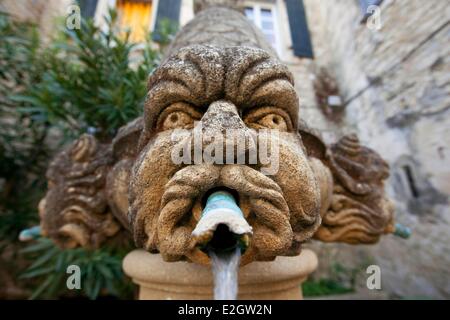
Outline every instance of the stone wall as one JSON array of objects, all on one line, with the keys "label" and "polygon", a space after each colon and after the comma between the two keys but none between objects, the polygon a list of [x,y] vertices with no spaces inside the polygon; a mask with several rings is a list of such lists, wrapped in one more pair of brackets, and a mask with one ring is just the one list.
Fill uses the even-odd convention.
[{"label": "stone wall", "polygon": [[60,19],[66,15],[69,7],[72,3],[72,0],[48,0],[44,1],[40,0],[39,1],[33,0],[2,0],[0,4],[0,11],[8,12],[13,17],[18,20],[23,21],[31,22],[38,25],[41,38],[46,42],[54,32],[57,19]]},{"label": "stone wall", "polygon": [[[361,264],[363,260],[372,261],[381,266],[383,287],[391,296],[450,298],[450,210],[448,202],[450,190],[450,8],[447,1],[438,0],[422,1],[385,0],[381,6],[381,30],[372,30],[361,22],[362,15],[358,0],[317,1],[304,0],[316,58],[310,63],[306,73],[297,73],[297,77],[306,81],[320,67],[325,67],[337,80],[341,95],[346,104],[343,122],[338,124],[322,119],[319,129],[332,128],[338,133],[357,132],[363,143],[377,150],[391,164],[391,176],[387,188],[396,205],[396,217],[399,222],[412,228],[413,234],[409,241],[387,236],[376,247],[355,247],[344,245],[314,245],[322,254],[322,261],[331,261],[325,255],[333,255],[335,261],[351,267]],[[314,100],[302,102],[303,107],[311,109],[309,122],[315,124],[317,111]],[[325,273],[328,265],[324,262],[322,269]],[[309,63],[300,61],[297,65],[305,65]]]}]

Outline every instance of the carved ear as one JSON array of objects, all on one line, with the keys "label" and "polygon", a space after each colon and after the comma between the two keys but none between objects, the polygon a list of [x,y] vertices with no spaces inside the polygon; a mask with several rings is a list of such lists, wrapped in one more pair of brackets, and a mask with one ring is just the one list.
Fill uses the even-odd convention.
[{"label": "carved ear", "polygon": [[87,134],[82,134],[78,140],[76,140],[70,150],[69,149],[71,159],[75,162],[86,162],[94,155],[97,150],[98,146],[98,141],[94,136]]},{"label": "carved ear", "polygon": [[387,163],[374,151],[361,145],[356,135],[345,136],[331,147],[327,151],[325,164],[331,171],[334,181],[332,198],[328,209],[322,217],[322,224],[313,237],[324,242],[343,242],[353,244],[363,243],[367,244],[376,243],[382,234],[386,233],[392,228],[393,220],[393,208],[384,193],[384,182],[390,173]]},{"label": "carved ear", "polygon": [[106,176],[112,162],[111,148],[109,144],[102,144],[92,135],[84,134],[70,146],[58,154],[51,163],[47,172],[49,183],[47,194],[41,201],[39,205],[39,213],[41,220],[41,228],[46,236],[52,239],[61,247],[68,248],[79,246],[90,248],[97,248],[104,243],[121,236],[121,226],[108,209],[105,191]]},{"label": "carved ear", "polygon": [[113,154],[114,159],[119,160],[127,158],[133,158],[137,156],[138,150],[138,144],[139,140],[143,127],[143,119],[144,118],[140,117],[124,126],[119,129],[118,133],[112,142]]},{"label": "carved ear", "polygon": [[327,147],[320,136],[319,132],[307,126],[305,122],[299,120],[299,133],[301,137],[308,156],[313,157],[319,159],[323,161],[325,160],[326,156]]}]

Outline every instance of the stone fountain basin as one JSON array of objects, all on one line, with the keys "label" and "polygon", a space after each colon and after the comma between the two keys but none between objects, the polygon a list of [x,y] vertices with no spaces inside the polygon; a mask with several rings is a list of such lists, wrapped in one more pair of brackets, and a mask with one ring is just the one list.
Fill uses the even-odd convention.
[{"label": "stone fountain basin", "polygon": [[[159,254],[151,254],[143,250],[139,249],[131,252],[126,256],[123,262],[123,268],[125,272],[139,287],[139,300],[208,300],[213,298],[213,279],[211,267],[182,261],[176,262],[165,262]],[[304,249],[299,256],[291,257],[278,256],[274,261],[254,262],[239,268],[239,286],[238,299],[247,300],[281,300],[285,299],[296,300],[302,299],[301,283],[317,268],[318,262],[316,254],[312,250]]]}]

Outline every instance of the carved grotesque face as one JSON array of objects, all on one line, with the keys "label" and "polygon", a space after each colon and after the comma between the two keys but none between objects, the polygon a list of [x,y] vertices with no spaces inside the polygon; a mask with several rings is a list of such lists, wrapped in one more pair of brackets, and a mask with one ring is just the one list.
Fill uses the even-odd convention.
[{"label": "carved grotesque face", "polygon": [[[199,219],[205,196],[213,190],[225,188],[234,194],[245,217],[254,230],[251,244],[243,256],[243,262],[272,259],[278,255],[297,254],[300,248],[299,244],[312,236],[320,223],[319,205],[320,195],[298,131],[298,98],[294,90],[292,77],[287,68],[263,50],[246,47],[219,48],[208,46],[191,46],[180,50],[159,67],[149,79],[149,89],[144,112],[144,128],[140,138],[140,153],[134,165],[131,178],[129,219],[137,244],[152,252],[159,251],[166,260],[173,261],[185,258],[199,262],[207,260],[206,255],[198,249],[191,234]],[[213,153],[214,161],[195,161],[195,147],[206,151],[215,140],[208,137],[216,136],[222,132],[224,149],[236,148],[235,158],[229,159]],[[249,160],[254,145],[261,147],[261,143],[270,146],[269,155],[278,154],[267,163],[259,154],[253,162]],[[173,160],[173,151],[182,144],[184,150],[193,154],[192,163],[179,163]],[[204,135],[199,148],[195,141],[196,131]],[[236,146],[246,140],[241,155]],[[264,169],[272,169],[270,174],[264,174]],[[238,161],[239,157],[245,157],[245,163]]]}]

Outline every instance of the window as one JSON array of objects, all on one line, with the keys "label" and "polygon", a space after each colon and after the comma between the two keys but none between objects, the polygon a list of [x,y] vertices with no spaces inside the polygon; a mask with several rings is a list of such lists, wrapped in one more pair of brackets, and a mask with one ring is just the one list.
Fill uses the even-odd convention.
[{"label": "window", "polygon": [[417,188],[415,179],[411,166],[407,165],[405,165],[402,167],[405,177],[406,177],[407,185],[409,191],[412,197],[417,198],[419,198],[419,193]]},{"label": "window", "polygon": [[246,17],[254,23],[254,9],[251,7],[246,7],[245,9],[245,13]]},{"label": "window", "polygon": [[78,4],[79,4],[82,17],[87,18],[93,18],[95,14],[97,5],[97,0],[78,0]]},{"label": "window", "polygon": [[253,22],[256,26],[260,28],[263,33],[266,37],[268,41],[272,46],[274,48],[279,51],[278,41],[276,33],[277,28],[276,23],[274,6],[269,4],[256,4],[254,5],[245,7],[244,12],[247,18]]},{"label": "window", "polygon": [[290,30],[292,42],[292,48],[294,53],[297,57],[313,59],[314,57],[313,49],[309,30],[308,26],[307,17],[304,5],[303,0],[285,0],[289,21]]},{"label": "window", "polygon": [[119,22],[122,29],[129,28],[130,35],[129,37],[131,41],[137,43],[144,42],[149,32],[152,13],[152,2],[149,0],[135,1],[137,0],[117,0],[117,9],[119,16]]},{"label": "window", "polygon": [[413,201],[421,198],[421,193],[420,182],[416,168],[416,164],[410,156],[404,155],[399,158],[399,160],[394,164],[392,172],[394,173],[395,180],[394,181],[394,188],[395,192],[402,196],[409,201]]},{"label": "window", "polygon": [[170,21],[174,26],[178,27],[180,20],[181,0],[159,0],[157,6],[156,20],[152,36],[153,40],[160,43],[163,38],[161,32],[162,26],[163,21]]}]

